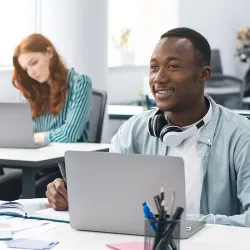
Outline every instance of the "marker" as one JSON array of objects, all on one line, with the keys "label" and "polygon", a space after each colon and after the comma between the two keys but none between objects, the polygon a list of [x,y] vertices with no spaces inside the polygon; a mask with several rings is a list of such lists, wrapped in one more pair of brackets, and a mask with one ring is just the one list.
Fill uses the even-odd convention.
[{"label": "marker", "polygon": [[145,218],[151,221],[150,223],[155,233],[157,229],[157,228],[154,221],[156,220],[156,219],[147,203],[148,202],[145,202],[141,205],[143,205],[143,209],[144,215]]}]

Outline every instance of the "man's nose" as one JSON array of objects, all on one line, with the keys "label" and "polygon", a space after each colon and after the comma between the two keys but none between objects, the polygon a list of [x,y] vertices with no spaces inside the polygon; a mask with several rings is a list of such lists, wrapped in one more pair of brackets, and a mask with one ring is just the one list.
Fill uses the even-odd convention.
[{"label": "man's nose", "polygon": [[156,73],[155,79],[154,77],[153,82],[159,84],[167,82],[169,78],[168,73],[165,71],[167,70],[161,69]]}]

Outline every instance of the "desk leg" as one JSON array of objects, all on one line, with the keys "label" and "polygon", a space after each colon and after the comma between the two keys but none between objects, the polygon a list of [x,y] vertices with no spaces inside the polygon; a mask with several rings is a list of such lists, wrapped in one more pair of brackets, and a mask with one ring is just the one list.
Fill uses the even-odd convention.
[{"label": "desk leg", "polygon": [[26,199],[29,198],[35,198],[35,180],[36,182],[35,175],[35,171],[26,169],[28,170],[23,170],[22,175],[22,198]]}]

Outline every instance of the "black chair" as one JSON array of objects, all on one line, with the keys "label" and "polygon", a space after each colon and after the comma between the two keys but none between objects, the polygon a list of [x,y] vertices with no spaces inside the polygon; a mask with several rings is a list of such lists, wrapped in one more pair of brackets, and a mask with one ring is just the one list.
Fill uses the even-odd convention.
[{"label": "black chair", "polygon": [[92,112],[89,124],[88,123],[89,129],[87,134],[88,142],[95,143],[101,143],[103,125],[104,119],[105,111],[107,100],[107,93],[104,91],[100,91],[93,89],[92,104]]},{"label": "black chair", "polygon": [[217,73],[221,74],[223,73],[221,61],[220,52],[218,49],[212,49],[211,52],[211,64],[212,74],[219,74]]},{"label": "black chair", "polygon": [[219,104],[230,109],[241,109],[242,107],[242,102],[244,94],[245,88],[245,81],[241,79],[231,76],[220,74],[212,74],[210,78],[206,83],[205,88],[205,92],[209,95]]}]

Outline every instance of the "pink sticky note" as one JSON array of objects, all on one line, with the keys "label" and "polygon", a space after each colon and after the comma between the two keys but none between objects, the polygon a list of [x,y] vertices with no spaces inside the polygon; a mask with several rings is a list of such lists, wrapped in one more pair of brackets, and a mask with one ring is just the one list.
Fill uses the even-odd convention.
[{"label": "pink sticky note", "polygon": [[107,244],[106,246],[114,250],[144,250],[144,242],[132,242],[130,243],[111,244],[113,245],[110,244]]}]

